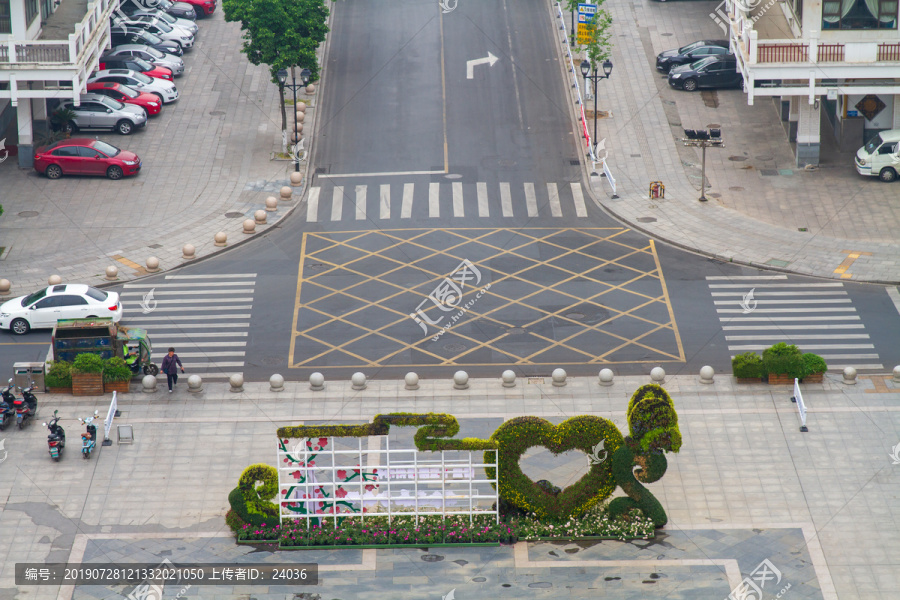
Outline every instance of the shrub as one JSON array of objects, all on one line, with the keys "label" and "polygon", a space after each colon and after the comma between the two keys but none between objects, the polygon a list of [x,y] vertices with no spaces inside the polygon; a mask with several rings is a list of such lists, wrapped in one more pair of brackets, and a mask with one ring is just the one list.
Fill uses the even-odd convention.
[{"label": "shrub", "polygon": [[87,373],[103,373],[104,361],[100,355],[91,353],[82,353],[75,357],[72,369],[72,373],[86,374]]},{"label": "shrub", "polygon": [[70,361],[51,361],[45,380],[45,384],[49,387],[62,388],[71,387],[72,383],[72,378],[71,374],[72,364]]},{"label": "shrub", "polygon": [[811,353],[804,353],[801,358],[803,365],[804,372],[803,377],[819,373],[823,373],[827,371],[827,365],[824,359],[819,355]]},{"label": "shrub", "polygon": [[[246,468],[240,477],[238,487],[243,497],[246,512],[248,516],[247,521],[254,523],[256,518],[275,520],[279,519],[279,507],[270,501],[276,496],[278,489],[278,474],[276,469],[268,465],[262,464],[255,464]],[[263,485],[257,486],[257,482],[261,482]]]},{"label": "shrub", "polygon": [[247,523],[241,518],[235,510],[231,509],[225,514],[225,522],[234,534],[239,534]]},{"label": "shrub", "polygon": [[115,356],[105,361],[103,372],[103,377],[105,382],[129,381],[132,377],[132,372],[122,357]]},{"label": "shrub", "polygon": [[745,378],[758,379],[762,377],[764,373],[763,364],[763,359],[754,352],[747,352],[747,353],[736,355],[732,360],[732,365],[733,375],[738,378]]},{"label": "shrub", "polygon": [[785,374],[792,378],[803,378],[804,370],[802,358],[802,353],[796,345],[789,345],[783,342],[780,342],[763,351],[762,360],[766,374]]}]

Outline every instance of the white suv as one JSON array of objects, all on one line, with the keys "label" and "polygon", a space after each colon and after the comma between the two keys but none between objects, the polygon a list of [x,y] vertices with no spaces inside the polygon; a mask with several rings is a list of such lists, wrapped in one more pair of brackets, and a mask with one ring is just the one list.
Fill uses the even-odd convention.
[{"label": "white suv", "polygon": [[96,73],[88,79],[87,83],[102,82],[114,82],[127,85],[139,91],[153,93],[165,104],[173,102],[178,99],[178,92],[175,84],[169,81],[150,77],[132,70],[120,69],[108,69]]}]

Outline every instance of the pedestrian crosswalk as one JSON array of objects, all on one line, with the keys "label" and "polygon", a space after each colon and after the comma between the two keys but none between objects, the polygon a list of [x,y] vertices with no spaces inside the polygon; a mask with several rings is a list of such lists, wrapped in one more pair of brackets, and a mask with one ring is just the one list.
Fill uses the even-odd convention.
[{"label": "pedestrian crosswalk", "polygon": [[541,216],[586,218],[588,215],[584,192],[580,183],[548,183],[541,185],[529,182],[516,185],[504,181],[494,185],[479,181],[473,185],[455,181],[447,183],[443,182],[359,185],[328,185],[311,187],[307,196],[306,217],[307,222],[354,220],[354,221],[425,218],[488,218],[492,216],[535,218]]},{"label": "pedestrian crosswalk", "polygon": [[166,275],[163,283],[126,283],[121,294],[124,310],[122,325],[147,329],[153,348],[153,362],[159,365],[168,347],[174,347],[185,368],[185,377],[195,373],[206,379],[222,379],[236,373],[242,373],[249,330],[256,278],[256,273],[217,275]]},{"label": "pedestrian crosswalk", "polygon": [[706,278],[726,340],[728,349],[733,355],[751,351],[759,353],[773,344],[780,342],[795,344],[804,352],[810,352],[823,356],[830,370],[839,370],[849,366],[859,369],[883,369],[879,356],[842,282],[818,282],[795,280],[785,275],[766,276],[710,276]]}]

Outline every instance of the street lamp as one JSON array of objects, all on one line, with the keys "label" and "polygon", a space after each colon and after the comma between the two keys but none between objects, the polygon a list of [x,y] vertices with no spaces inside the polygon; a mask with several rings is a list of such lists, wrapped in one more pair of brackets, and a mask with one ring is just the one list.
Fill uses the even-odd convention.
[{"label": "street lamp", "polygon": [[702,147],[701,192],[699,201],[704,202],[708,200],[705,195],[705,158],[706,148],[711,147],[721,148],[724,147],[724,140],[721,135],[721,128],[711,128],[707,130],[700,130],[684,129],[685,136],[682,140],[684,146]]},{"label": "street lamp", "polygon": [[580,65],[580,69],[584,79],[591,79],[594,84],[594,88],[593,92],[594,98],[594,123],[593,142],[596,143],[597,133],[597,88],[599,80],[609,78],[613,68],[612,60],[607,59],[602,63],[603,75],[598,74],[597,65],[593,66],[593,75],[589,75],[591,68],[591,63],[585,58]]},{"label": "street lamp", "polygon": [[[291,66],[291,75],[292,83],[286,83],[288,74],[286,69],[279,69],[276,74],[276,77],[282,87],[287,87],[292,89],[294,110],[294,135],[298,138],[294,143],[299,143],[299,137],[297,116],[296,112],[297,102],[296,92],[298,88],[307,86],[311,75],[311,70],[307,68],[302,69],[300,75],[301,82],[298,84],[296,80],[295,67]],[[299,156],[297,152],[294,152],[294,163],[295,171],[299,171]]]}]

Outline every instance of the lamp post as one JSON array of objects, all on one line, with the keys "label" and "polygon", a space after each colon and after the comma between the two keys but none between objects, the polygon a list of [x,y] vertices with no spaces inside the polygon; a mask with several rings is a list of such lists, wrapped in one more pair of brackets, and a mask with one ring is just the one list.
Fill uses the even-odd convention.
[{"label": "lamp post", "polygon": [[724,147],[724,140],[721,135],[721,128],[711,128],[708,130],[696,130],[684,129],[685,137],[681,139],[685,146],[702,147],[701,193],[699,201],[704,202],[708,200],[705,195],[705,155],[707,147],[713,147],[720,148]]},{"label": "lamp post", "polygon": [[[302,81],[298,84],[296,79],[295,68],[293,65],[291,68],[291,75],[292,83],[287,84],[287,69],[281,69],[277,72],[276,76],[279,82],[282,87],[288,87],[292,90],[294,111],[294,134],[297,138],[293,144],[299,143],[299,135],[297,126],[298,124],[296,112],[297,99],[296,92],[299,87],[304,87],[308,84],[311,74],[310,69],[305,68],[301,70],[300,77]],[[299,156],[294,152],[294,165],[295,171],[299,171]]]},{"label": "lamp post", "polygon": [[585,58],[580,65],[581,72],[585,80],[592,79],[594,86],[593,92],[594,98],[594,118],[593,143],[596,143],[597,133],[597,88],[599,79],[608,79],[613,68],[612,60],[607,59],[602,63],[603,75],[598,74],[597,66],[595,64],[593,70],[593,75],[589,74],[591,67],[591,63]]}]

